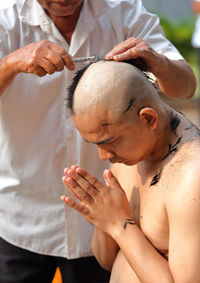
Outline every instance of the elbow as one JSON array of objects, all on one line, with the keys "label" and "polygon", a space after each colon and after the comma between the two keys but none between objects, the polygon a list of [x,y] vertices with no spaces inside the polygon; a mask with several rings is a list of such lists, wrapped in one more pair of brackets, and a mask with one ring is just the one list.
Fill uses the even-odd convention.
[{"label": "elbow", "polygon": [[184,64],[187,70],[188,84],[185,95],[185,98],[192,98],[194,96],[197,86],[197,80],[193,71],[189,64],[185,61],[181,62]]},{"label": "elbow", "polygon": [[107,262],[103,261],[105,262],[101,261],[103,262],[98,261],[101,267],[106,270],[110,272],[111,272],[113,264],[114,263],[108,262]]},{"label": "elbow", "polygon": [[188,90],[187,96],[185,97],[189,98],[192,98],[194,96],[197,86],[197,81],[193,73],[193,76],[191,76],[190,84]]},{"label": "elbow", "polygon": [[108,257],[103,256],[100,254],[96,252],[95,253],[95,249],[92,249],[94,255],[100,266],[104,269],[110,272],[112,269],[113,264],[115,259],[112,258],[108,256]]}]

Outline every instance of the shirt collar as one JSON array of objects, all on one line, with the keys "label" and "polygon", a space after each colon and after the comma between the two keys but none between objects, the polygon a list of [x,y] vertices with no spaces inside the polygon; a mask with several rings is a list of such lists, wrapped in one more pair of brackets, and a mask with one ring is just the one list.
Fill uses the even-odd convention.
[{"label": "shirt collar", "polygon": [[37,0],[24,0],[22,3],[20,11],[19,16],[22,21],[27,23],[30,25],[35,26],[40,25],[44,30],[48,32],[49,28],[50,30],[51,21],[40,4],[39,4]]},{"label": "shirt collar", "polygon": [[[77,33],[79,38],[75,40],[77,45],[75,49],[76,51],[82,45],[90,31],[92,31],[95,25],[95,21],[105,13],[105,12],[110,6],[114,0],[84,0],[82,10],[76,28],[77,32],[76,31],[73,35],[76,39],[76,33]],[[62,41],[63,41],[63,37],[59,32],[53,22],[48,16],[43,8],[37,0],[22,0],[21,3],[19,16],[22,21],[32,26],[40,26],[43,31],[49,34],[54,34],[55,37]],[[82,37],[79,35],[82,34]]]},{"label": "shirt collar", "polygon": [[23,0],[20,11],[19,16],[22,22],[24,22],[32,26],[40,26],[42,30],[43,31],[49,34],[53,34],[58,40],[62,41],[64,40],[61,34],[60,33],[57,29],[53,22],[48,16],[42,6],[41,6],[37,0]]}]

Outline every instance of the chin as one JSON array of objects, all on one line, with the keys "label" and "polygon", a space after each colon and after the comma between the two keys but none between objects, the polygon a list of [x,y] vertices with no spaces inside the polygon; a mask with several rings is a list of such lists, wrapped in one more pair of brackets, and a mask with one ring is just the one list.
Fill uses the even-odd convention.
[{"label": "chin", "polygon": [[53,2],[52,4],[51,2],[51,4],[47,10],[51,13],[55,15],[55,16],[62,17],[74,15],[74,14],[81,4],[81,3],[78,5],[71,5],[73,4],[69,5],[69,4],[64,5],[60,3]]},{"label": "chin", "polygon": [[122,163],[125,165],[132,166],[130,165],[135,165],[135,162],[130,160],[109,160],[112,164],[117,163],[123,164]]},{"label": "chin", "polygon": [[123,164],[128,165],[126,166],[131,166],[137,164],[133,161],[129,160],[125,160],[124,162],[123,160]]},{"label": "chin", "polygon": [[54,16],[59,17],[65,17],[73,15],[75,12],[74,10],[70,11],[72,10],[61,8],[63,9],[52,9],[48,11],[54,15]]}]

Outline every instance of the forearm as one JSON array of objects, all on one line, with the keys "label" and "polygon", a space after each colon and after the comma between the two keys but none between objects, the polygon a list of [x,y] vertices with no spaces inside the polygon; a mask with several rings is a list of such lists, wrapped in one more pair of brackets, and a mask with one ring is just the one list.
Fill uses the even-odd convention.
[{"label": "forearm", "polygon": [[126,229],[124,231],[123,227],[117,229],[117,231],[113,232],[113,238],[115,239],[130,265],[134,271],[141,282],[146,283],[158,282],[167,283],[173,283],[174,281],[171,273],[169,267],[168,263],[157,251],[153,246],[145,237],[141,230],[135,225],[128,224]]},{"label": "forearm", "polygon": [[193,96],[195,92],[196,86],[196,79],[193,72],[191,68],[187,62],[183,60],[169,60],[166,56],[166,58],[163,62],[163,66],[161,70],[159,70],[159,73],[153,74],[156,76],[158,84],[161,90],[166,96],[174,98],[189,98]]},{"label": "forearm", "polygon": [[8,55],[0,59],[0,97],[6,89],[12,82],[17,73],[15,70],[14,65],[11,61],[10,59],[10,55]]},{"label": "forearm", "polygon": [[92,241],[92,249],[95,256],[100,265],[105,269],[110,271],[117,255],[119,248],[115,241],[114,241],[112,237],[107,234],[96,228],[95,229]]}]

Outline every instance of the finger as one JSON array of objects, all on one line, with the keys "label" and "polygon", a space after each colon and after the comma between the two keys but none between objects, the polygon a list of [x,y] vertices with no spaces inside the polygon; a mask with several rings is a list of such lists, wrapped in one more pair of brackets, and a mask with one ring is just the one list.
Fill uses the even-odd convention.
[{"label": "finger", "polygon": [[118,55],[114,55],[113,57],[113,61],[114,60],[119,62],[128,60],[132,59],[137,58],[137,54],[135,52],[134,48],[130,49],[129,49],[122,53]]},{"label": "finger", "polygon": [[63,55],[62,54],[62,58],[64,61],[65,66],[70,70],[74,70],[75,68],[75,64],[74,64],[72,56],[67,53]]},{"label": "finger", "polygon": [[78,194],[76,194],[76,193],[71,187],[67,180],[67,177],[63,176],[62,178],[62,182],[64,183],[68,190],[70,190],[73,195],[78,199],[81,201],[82,201]]},{"label": "finger", "polygon": [[79,167],[76,165],[72,165],[71,168],[72,170],[77,171],[75,170]]},{"label": "finger", "polygon": [[68,171],[71,170],[75,171],[77,167],[78,169],[78,166],[76,165],[72,165],[71,168],[66,168],[65,167],[64,172],[68,177]]},{"label": "finger", "polygon": [[54,64],[53,64],[48,60],[44,58],[41,58],[39,63],[42,68],[43,68],[45,72],[51,75],[52,74],[56,72],[56,68]]},{"label": "finger", "polygon": [[52,53],[47,54],[45,58],[51,62],[56,68],[56,71],[62,71],[64,68],[64,62],[62,58],[63,57],[61,57],[55,53],[54,52],[50,52]]},{"label": "finger", "polygon": [[106,54],[105,59],[113,59],[114,56],[117,55],[121,54],[125,52],[129,49],[136,46],[138,42],[138,39],[136,38],[130,38],[114,47],[113,49]]},{"label": "finger", "polygon": [[[62,180],[65,184],[70,190],[78,199],[84,203],[88,204],[94,201],[90,194],[84,190],[84,189],[80,187],[76,181],[71,177],[63,177]],[[71,175],[70,173],[69,175]]]},{"label": "finger", "polygon": [[100,192],[101,191],[103,191],[105,186],[95,177],[93,176],[85,170],[79,167],[76,169],[76,173],[80,175],[86,180],[94,187],[96,188],[96,190]]},{"label": "finger", "polygon": [[110,170],[105,170],[104,172],[104,176],[105,180],[108,185],[109,186],[113,188],[117,189],[124,192],[124,191],[118,181],[114,176]]},{"label": "finger", "polygon": [[68,171],[68,176],[70,176],[80,187],[94,199],[96,199],[98,192],[99,192],[98,189],[95,188],[89,181],[85,179],[80,175],[76,172],[77,170],[76,168],[76,171],[71,170]]},{"label": "finger", "polygon": [[88,215],[89,213],[89,209],[87,208],[83,205],[76,202],[72,199],[70,197],[62,196],[61,195],[61,200],[66,204],[77,211],[83,215]]},{"label": "finger", "polygon": [[56,53],[61,57],[67,53],[65,49],[61,46],[57,44],[52,42],[48,42],[48,45],[49,49],[50,49]]},{"label": "finger", "polygon": [[106,172],[108,170],[104,170],[103,176],[106,184],[109,188],[110,184],[107,179]]},{"label": "finger", "polygon": [[68,170],[71,170],[69,168],[65,168],[64,170],[64,174],[68,175],[67,174]]},{"label": "finger", "polygon": [[63,59],[64,63],[65,66],[70,70],[74,70],[75,68],[75,66],[71,55],[68,54],[65,49],[57,44],[56,44],[52,42],[50,42],[49,48],[55,52]]},{"label": "finger", "polygon": [[47,73],[43,68],[38,66],[33,72],[32,70],[32,73],[40,77],[42,77],[46,75]]}]

